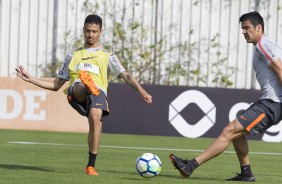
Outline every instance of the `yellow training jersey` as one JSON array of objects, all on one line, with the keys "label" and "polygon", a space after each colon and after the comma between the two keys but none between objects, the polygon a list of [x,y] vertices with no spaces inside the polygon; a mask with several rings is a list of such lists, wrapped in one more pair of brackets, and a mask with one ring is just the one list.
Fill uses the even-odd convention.
[{"label": "yellow training jersey", "polygon": [[79,76],[79,72],[82,70],[87,71],[91,76],[96,85],[99,89],[103,91],[107,94],[108,82],[108,67],[114,73],[117,78],[121,72],[125,71],[124,67],[121,64],[117,58],[114,54],[105,50],[101,48],[90,48],[86,49],[82,48],[72,53],[69,53],[65,60],[65,61],[59,72],[57,76],[66,80],[70,80],[69,86],[72,86],[76,82],[80,82]]}]

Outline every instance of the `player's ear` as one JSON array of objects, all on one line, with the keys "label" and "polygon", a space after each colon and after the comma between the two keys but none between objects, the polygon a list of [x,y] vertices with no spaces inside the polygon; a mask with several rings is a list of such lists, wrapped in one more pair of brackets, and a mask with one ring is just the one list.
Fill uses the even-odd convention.
[{"label": "player's ear", "polygon": [[260,24],[259,23],[256,27],[257,32],[262,32],[262,25]]}]

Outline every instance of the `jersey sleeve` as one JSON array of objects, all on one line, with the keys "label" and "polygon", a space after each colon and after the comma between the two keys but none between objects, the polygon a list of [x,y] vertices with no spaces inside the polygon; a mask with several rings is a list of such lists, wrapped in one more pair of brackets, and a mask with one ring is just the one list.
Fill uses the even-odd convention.
[{"label": "jersey sleeve", "polygon": [[109,62],[109,67],[112,72],[117,79],[118,77],[122,72],[126,71],[116,56],[112,53],[110,53]]},{"label": "jersey sleeve", "polygon": [[275,60],[278,58],[279,58],[279,54],[280,50],[278,46],[273,42],[264,36],[258,41],[258,48],[260,52],[263,56],[264,57],[267,64],[269,65]]},{"label": "jersey sleeve", "polygon": [[70,80],[70,72],[68,67],[73,55],[72,51],[71,53],[67,53],[69,54],[67,55],[64,62],[59,71],[57,75],[58,78],[61,78],[66,80]]}]

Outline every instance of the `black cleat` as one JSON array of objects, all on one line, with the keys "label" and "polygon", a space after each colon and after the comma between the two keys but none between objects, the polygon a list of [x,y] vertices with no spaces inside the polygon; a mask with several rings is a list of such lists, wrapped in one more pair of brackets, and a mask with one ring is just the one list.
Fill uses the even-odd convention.
[{"label": "black cleat", "polygon": [[224,180],[227,181],[234,181],[249,182],[255,182],[255,177],[253,176],[244,176],[238,173],[235,177],[227,179]]},{"label": "black cleat", "polygon": [[188,177],[192,174],[193,170],[189,168],[188,164],[189,160],[184,160],[175,156],[174,154],[170,154],[169,156],[171,161],[175,168],[175,169],[179,170],[180,174],[184,177]]}]

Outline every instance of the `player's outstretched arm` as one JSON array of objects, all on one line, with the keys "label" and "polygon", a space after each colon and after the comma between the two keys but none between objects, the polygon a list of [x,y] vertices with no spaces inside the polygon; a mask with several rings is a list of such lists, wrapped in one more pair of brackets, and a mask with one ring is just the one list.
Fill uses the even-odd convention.
[{"label": "player's outstretched arm", "polygon": [[24,68],[24,67],[20,65],[19,67],[15,68],[16,72],[17,72],[17,76],[23,79],[23,80],[31,83],[42,88],[54,91],[56,91],[60,89],[66,81],[66,80],[58,78],[56,78],[48,79],[48,80],[35,77],[31,76]]},{"label": "player's outstretched arm", "polygon": [[135,78],[135,77],[126,71],[125,71],[121,73],[119,77],[123,78],[127,84],[133,88],[134,89],[138,91],[142,96],[145,102],[149,105],[152,103],[152,96],[146,92],[143,88]]}]

